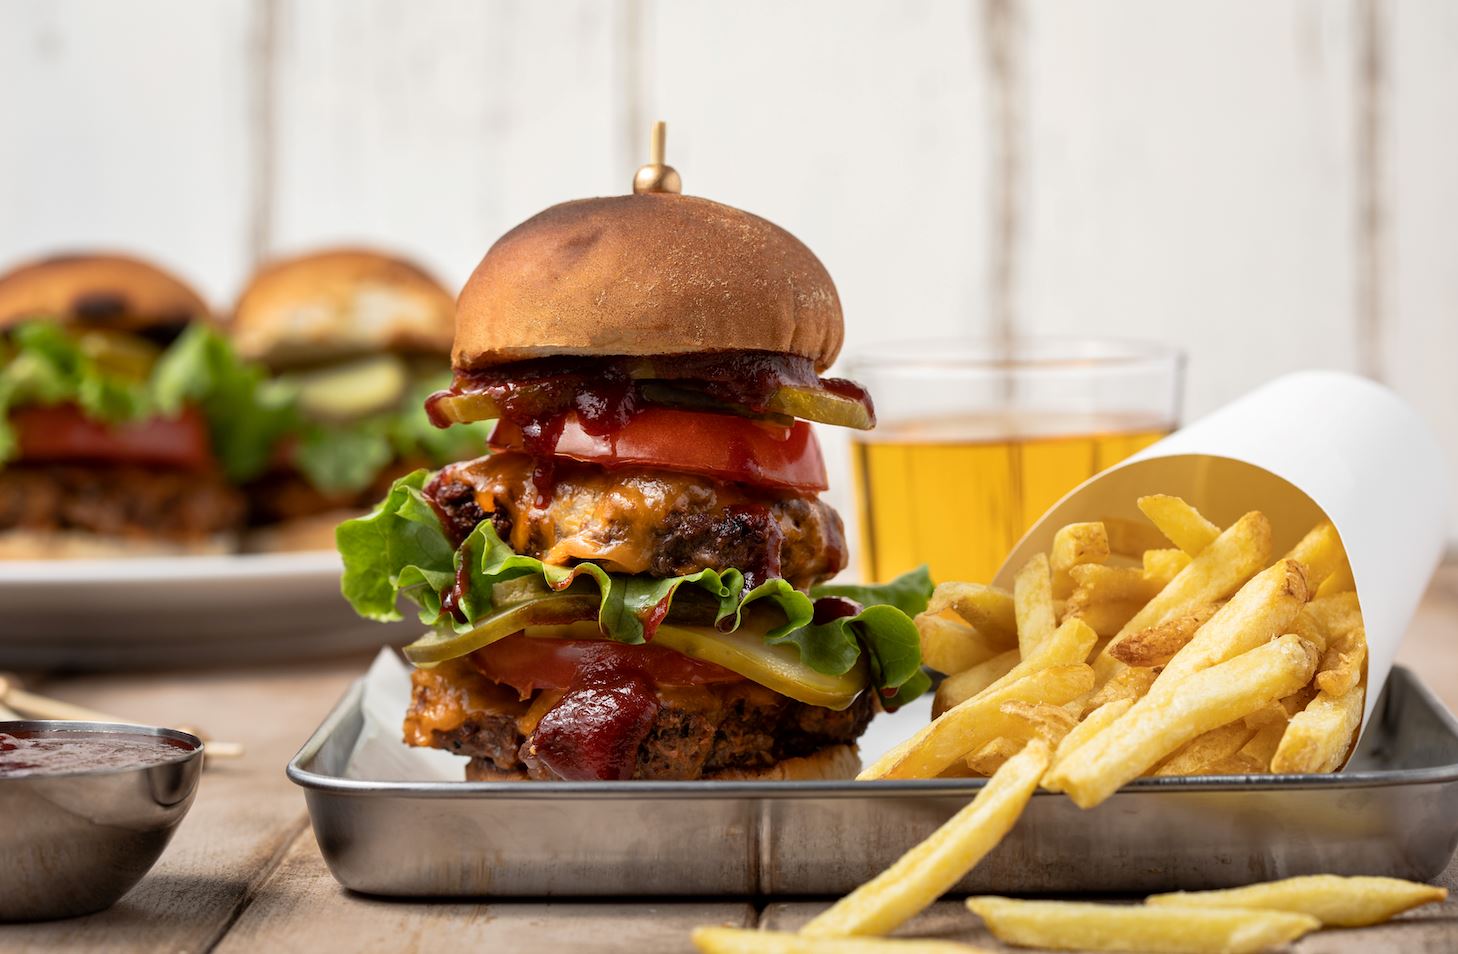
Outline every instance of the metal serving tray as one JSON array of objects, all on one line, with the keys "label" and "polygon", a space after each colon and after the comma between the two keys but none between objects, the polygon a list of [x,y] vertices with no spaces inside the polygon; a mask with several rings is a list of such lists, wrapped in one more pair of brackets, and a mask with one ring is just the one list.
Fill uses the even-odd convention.
[{"label": "metal serving tray", "polygon": [[[290,763],[287,776],[304,788],[318,843],[334,876],[349,889],[390,896],[777,896],[842,894],[874,876],[973,798],[982,780],[834,782],[409,783],[340,778],[362,724],[357,683]],[[1124,893],[1224,887],[1307,873],[1369,874],[1428,880],[1442,872],[1458,844],[1458,723],[1410,671],[1395,667],[1370,727],[1346,772],[1323,776],[1237,776],[1138,780],[1086,813],[1062,795],[1039,791],[1007,839],[958,885],[959,892],[1048,893]]]}]

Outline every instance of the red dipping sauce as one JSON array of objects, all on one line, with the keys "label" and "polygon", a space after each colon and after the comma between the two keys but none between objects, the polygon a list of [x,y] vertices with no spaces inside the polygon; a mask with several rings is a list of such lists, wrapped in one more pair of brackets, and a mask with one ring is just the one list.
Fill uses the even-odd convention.
[{"label": "red dipping sauce", "polygon": [[36,776],[115,771],[146,768],[184,760],[198,751],[197,747],[181,740],[137,733],[58,730],[41,732],[21,730],[13,734],[0,733],[0,779]]}]

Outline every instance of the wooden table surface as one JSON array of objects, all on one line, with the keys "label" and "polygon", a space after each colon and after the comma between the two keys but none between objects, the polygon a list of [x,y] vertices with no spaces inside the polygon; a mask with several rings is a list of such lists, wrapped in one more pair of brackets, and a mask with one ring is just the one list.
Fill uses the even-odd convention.
[{"label": "wooden table surface", "polygon": [[[47,693],[142,721],[160,724],[202,724],[214,737],[242,742],[247,757],[206,770],[194,807],[156,868],[118,905],[98,915],[46,924],[0,926],[0,951],[299,951],[555,950],[690,951],[689,930],[705,922],[794,929],[829,902],[668,901],[447,903],[395,902],[352,895],[338,886],[323,864],[307,819],[303,795],[283,776],[286,762],[370,659],[364,656],[321,662],[229,671],[55,678],[41,684]],[[1458,711],[1458,566],[1449,565],[1436,577],[1400,656],[1454,709]],[[1379,928],[1322,932],[1295,945],[1298,952],[1458,951],[1458,899]],[[903,932],[998,946],[959,903],[939,902]],[[1458,890],[1458,865],[1450,865],[1441,883]]]}]

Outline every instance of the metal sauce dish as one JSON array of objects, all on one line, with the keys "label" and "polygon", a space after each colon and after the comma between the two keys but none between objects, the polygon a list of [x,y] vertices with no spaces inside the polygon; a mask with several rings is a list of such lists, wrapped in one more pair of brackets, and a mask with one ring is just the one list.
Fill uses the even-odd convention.
[{"label": "metal sauce dish", "polygon": [[0,816],[6,820],[0,836],[0,921],[44,920],[93,913],[109,907],[129,891],[157,861],[193,801],[202,765],[203,741],[193,735],[172,729],[109,723],[35,720],[0,722],[0,733],[20,738],[62,738],[106,742],[114,735],[119,743],[128,740],[165,741],[177,751],[165,761],[147,764],[83,766],[16,775],[0,774]]}]

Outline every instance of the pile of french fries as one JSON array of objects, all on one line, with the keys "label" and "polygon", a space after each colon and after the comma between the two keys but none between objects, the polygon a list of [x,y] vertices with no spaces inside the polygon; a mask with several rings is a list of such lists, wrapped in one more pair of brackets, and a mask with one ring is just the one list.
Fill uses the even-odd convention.
[{"label": "pile of french fries", "polygon": [[1335,528],[1327,521],[1315,526],[1290,553],[1272,562],[1271,527],[1265,515],[1252,511],[1222,530],[1177,496],[1149,496],[1137,501],[1150,524],[1115,519],[1066,525],[1055,534],[1051,552],[1037,555],[1017,572],[1012,593],[979,584],[947,583],[938,587],[928,611],[917,619],[927,664],[948,674],[936,693],[933,723],[862,773],[862,779],[990,775],[1034,737],[1045,741],[1054,753],[1043,786],[1065,792],[1082,807],[1092,807],[1137,776],[1331,772],[1345,763],[1359,727],[1365,698],[1366,636],[1349,565]]},{"label": "pile of french fries", "polygon": [[[943,583],[917,622],[926,664],[947,674],[935,696],[932,722],[864,771],[861,780],[989,776],[974,800],[887,870],[791,934],[701,927],[693,939],[704,952],[972,951],[943,941],[881,940],[951,888],[1010,832],[1038,787],[1063,792],[1082,808],[1092,808],[1138,776],[1332,772],[1346,763],[1360,727],[1366,691],[1366,638],[1350,566],[1334,526],[1322,521],[1286,555],[1273,561],[1271,525],[1263,514],[1252,511],[1222,530],[1177,496],[1148,496],[1137,502],[1149,523],[1119,519],[1071,524],[1056,532],[1050,553],[1035,556],[1017,572],[1012,592],[970,583]],[[1281,945],[1323,926],[1364,926],[1446,897],[1446,890],[1394,879],[1310,876],[1231,890],[1153,896],[1143,906],[974,898],[967,902],[995,937],[1008,943],[1059,949],[1244,953]]]}]

